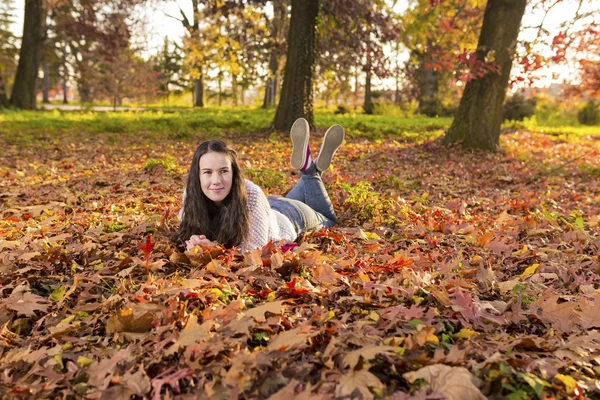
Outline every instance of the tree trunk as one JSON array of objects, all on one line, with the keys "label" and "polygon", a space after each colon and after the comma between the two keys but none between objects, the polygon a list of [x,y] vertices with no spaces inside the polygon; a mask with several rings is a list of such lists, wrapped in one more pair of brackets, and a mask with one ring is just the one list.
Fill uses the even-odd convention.
[{"label": "tree trunk", "polygon": [[275,116],[274,125],[277,130],[286,131],[290,129],[292,124],[297,118],[304,117],[313,125],[313,103],[312,95],[313,77],[316,55],[316,22],[319,6],[319,0],[292,0],[291,19],[288,40],[288,45],[283,85],[280,99]]},{"label": "tree trunk", "polygon": [[365,90],[365,94],[364,103],[363,107],[365,114],[373,114],[374,108],[372,100],[371,82],[372,78],[372,69],[371,54],[369,46],[367,46],[367,60],[366,71]]},{"label": "tree trunk", "polygon": [[510,75],[515,46],[526,4],[526,0],[488,0],[478,44],[477,59],[484,61],[487,54],[495,51],[495,63],[501,68],[499,73],[490,72],[480,78],[475,79],[467,83],[454,120],[445,137],[448,142],[462,142],[464,146],[494,151],[498,149],[503,110],[503,104]]},{"label": "tree trunk", "polygon": [[268,108],[275,104],[278,84],[278,78],[279,62],[276,48],[271,51],[269,62],[269,75],[267,79],[264,98],[262,108]]},{"label": "tree trunk", "polygon": [[68,72],[66,62],[67,52],[67,48],[66,43],[63,49],[62,66],[62,80],[63,100],[63,104],[68,104],[67,86]]},{"label": "tree trunk", "polygon": [[47,61],[44,61],[43,66],[43,73],[44,71],[43,80],[43,103],[48,104],[49,102],[49,66]]},{"label": "tree trunk", "polygon": [[222,103],[222,75],[220,71],[217,78],[218,84],[218,106],[221,107]]},{"label": "tree trunk", "polygon": [[19,61],[11,96],[11,103],[15,106],[22,109],[36,109],[36,85],[39,65],[43,31],[43,18],[44,12],[42,0],[25,0],[25,13],[21,46],[19,56]]},{"label": "tree trunk", "polygon": [[8,98],[6,94],[6,89],[3,77],[3,73],[1,65],[0,68],[0,109],[9,107],[9,102]]},{"label": "tree trunk", "polygon": [[63,98],[63,104],[68,104],[68,103],[67,84],[66,79],[63,78],[62,84]]},{"label": "tree trunk", "polygon": [[204,102],[203,98],[204,94],[203,81],[203,75],[201,75],[199,79],[194,79],[194,107],[204,107]]},{"label": "tree trunk", "polygon": [[234,106],[238,106],[238,87],[237,76],[236,74],[232,74],[232,98],[233,104]]},{"label": "tree trunk", "polygon": [[425,68],[425,63],[427,63],[427,58],[421,58],[419,67],[416,73],[416,80],[419,91],[418,100],[418,113],[433,117],[439,114],[441,103],[439,96],[439,87],[440,73],[431,68]]}]

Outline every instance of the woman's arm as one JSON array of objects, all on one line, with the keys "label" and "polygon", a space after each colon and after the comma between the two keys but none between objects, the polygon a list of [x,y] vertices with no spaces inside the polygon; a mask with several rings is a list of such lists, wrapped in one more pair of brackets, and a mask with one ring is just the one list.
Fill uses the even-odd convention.
[{"label": "woman's arm", "polygon": [[246,181],[246,187],[248,195],[248,203],[250,222],[250,227],[248,236],[245,243],[242,244],[242,250],[251,250],[264,247],[269,241],[271,237],[270,205],[262,189],[250,181]]}]

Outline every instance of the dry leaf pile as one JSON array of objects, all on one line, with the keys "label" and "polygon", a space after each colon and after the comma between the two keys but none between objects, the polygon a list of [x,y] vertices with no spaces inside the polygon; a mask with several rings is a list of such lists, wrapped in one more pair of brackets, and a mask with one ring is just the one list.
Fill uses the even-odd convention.
[{"label": "dry leaf pile", "polygon": [[[177,253],[165,235],[175,226],[185,172],[196,145],[167,139],[159,143],[104,135],[72,143],[67,136],[43,140],[25,148],[8,147],[0,159],[0,272],[2,295],[0,301],[0,397],[5,398],[244,398],[301,399],[360,398],[365,399],[600,398],[600,237],[600,142],[596,136],[569,141],[524,132],[504,136],[504,152],[496,155],[473,152],[432,142],[409,144],[386,140],[378,144],[353,138],[337,153],[335,169],[323,176],[341,221],[333,230],[309,233],[294,247],[274,243],[246,255],[216,247]],[[234,143],[250,176],[269,193],[284,193],[298,178],[288,166],[289,149],[283,140],[252,135],[242,138],[232,135],[225,138]],[[149,159],[173,161],[148,164]]]}]

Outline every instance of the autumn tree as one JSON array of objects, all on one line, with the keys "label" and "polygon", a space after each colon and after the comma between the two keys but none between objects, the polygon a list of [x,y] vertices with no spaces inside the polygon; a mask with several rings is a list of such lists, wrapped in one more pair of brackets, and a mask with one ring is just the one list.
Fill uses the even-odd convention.
[{"label": "autumn tree", "polygon": [[451,126],[447,132],[445,138],[447,142],[461,142],[466,146],[494,151],[498,149],[501,123],[505,96],[509,81],[515,48],[521,22],[526,6],[526,0],[488,0],[486,7],[482,26],[475,57],[475,61],[482,63],[494,62],[498,69],[497,72],[489,72],[468,82],[461,98],[458,110]]},{"label": "autumn tree", "polygon": [[269,53],[267,64],[268,71],[265,86],[265,91],[262,108],[267,108],[275,105],[277,99],[280,83],[281,62],[286,50],[285,36],[289,28],[289,21],[288,10],[289,0],[272,0],[273,10],[273,16],[269,20],[266,12],[264,15],[268,22],[269,35],[266,41],[265,46]]},{"label": "autumn tree", "polygon": [[344,0],[331,0],[324,3],[319,28],[319,68],[318,79],[325,84],[326,90],[332,90],[334,95],[347,97],[351,84],[351,79],[354,78],[354,86],[356,90],[362,85],[361,80],[364,73],[364,84],[365,92],[363,106],[366,113],[373,113],[372,81],[375,76],[382,78],[388,77],[390,73],[389,64],[389,58],[384,49],[396,38],[399,30],[395,22],[394,15],[388,3],[384,1]]},{"label": "autumn tree", "polygon": [[16,67],[16,55],[18,51],[17,40],[10,29],[12,23],[14,18],[14,11],[11,0],[1,0],[0,3],[0,108],[8,107],[9,103],[7,92],[12,83]]},{"label": "autumn tree", "polygon": [[418,112],[430,116],[438,115],[442,110],[443,99],[455,97],[455,81],[468,80],[468,69],[466,56],[475,51],[483,14],[482,2],[477,0],[447,0],[443,1],[413,0],[401,17],[402,33],[398,39],[411,54],[405,69],[414,94],[418,102]]},{"label": "autumn tree", "polygon": [[284,76],[281,94],[274,121],[274,125],[277,130],[284,131],[288,130],[296,119],[302,117],[307,119],[312,126],[313,122],[313,74],[317,55],[316,42],[316,28],[319,5],[319,0],[292,0],[290,25],[287,43],[288,43]]},{"label": "autumn tree", "polygon": [[183,66],[184,58],[183,49],[176,43],[171,43],[167,37],[164,37],[163,46],[156,56],[152,59],[153,65],[153,70],[159,74],[157,78],[159,82],[158,91],[159,95],[166,97],[168,103],[170,93],[180,94],[185,90],[187,83],[183,75]]},{"label": "autumn tree", "polygon": [[19,54],[19,60],[11,95],[11,104],[22,109],[36,109],[36,87],[40,58],[40,53],[43,37],[43,23],[45,16],[45,12],[43,0],[26,0],[22,39]]}]

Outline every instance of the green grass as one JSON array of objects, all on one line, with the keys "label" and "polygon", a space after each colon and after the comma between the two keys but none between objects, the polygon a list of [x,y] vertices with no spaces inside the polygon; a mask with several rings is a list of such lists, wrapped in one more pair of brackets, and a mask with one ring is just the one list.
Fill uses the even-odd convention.
[{"label": "green grass", "polygon": [[[253,109],[246,107],[230,107],[226,108],[208,107],[201,109],[161,110],[115,112],[71,111],[19,111],[7,110],[0,113],[0,141],[10,145],[22,146],[40,142],[54,144],[61,138],[73,140],[94,138],[98,135],[104,135],[111,141],[116,141],[119,136],[134,136],[142,140],[166,138],[176,141],[186,141],[217,137],[229,133],[241,135],[264,130],[272,125],[274,110]],[[441,136],[453,120],[447,117],[433,118],[420,116],[410,117],[403,117],[384,115],[367,115],[359,113],[335,114],[328,110],[316,110],[315,121],[317,128],[323,130],[334,124],[341,124],[346,130],[348,137],[377,140],[389,137],[399,140],[418,142]],[[565,137],[600,134],[600,126],[540,126],[533,118],[522,122],[509,122],[504,124],[503,128],[525,129],[537,132],[542,132],[557,137]]]}]

